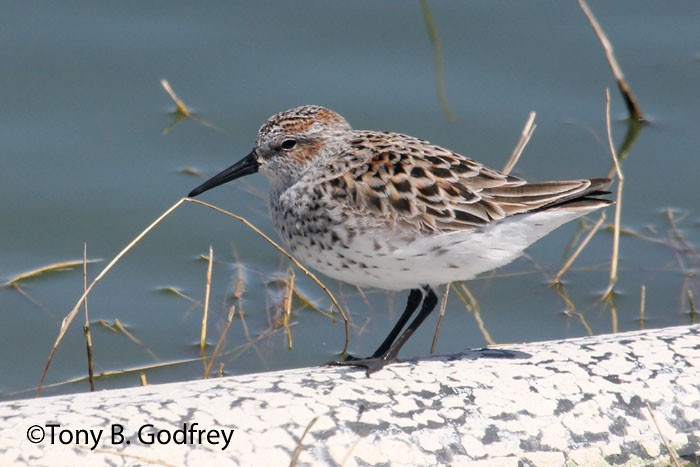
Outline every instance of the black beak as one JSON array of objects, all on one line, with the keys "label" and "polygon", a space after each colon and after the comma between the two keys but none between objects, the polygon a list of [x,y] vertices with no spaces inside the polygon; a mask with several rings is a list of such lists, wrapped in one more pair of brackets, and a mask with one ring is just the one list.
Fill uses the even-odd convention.
[{"label": "black beak", "polygon": [[239,161],[216,175],[199,186],[190,192],[188,197],[194,197],[215,187],[243,176],[255,173],[258,171],[259,165],[255,155],[255,149],[249,154]]}]

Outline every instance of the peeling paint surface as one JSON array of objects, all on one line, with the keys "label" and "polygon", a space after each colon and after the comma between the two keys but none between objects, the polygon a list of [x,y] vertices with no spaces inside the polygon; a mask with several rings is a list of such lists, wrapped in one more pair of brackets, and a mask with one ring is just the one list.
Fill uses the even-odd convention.
[{"label": "peeling paint surface", "polygon": [[[86,462],[116,465],[287,465],[299,446],[298,464],[391,465],[453,464],[474,466],[627,465],[664,465],[670,460],[658,430],[681,458],[697,463],[700,450],[700,325],[468,351],[462,354],[394,364],[368,378],[360,370],[332,367],[309,368],[103,392],[0,403],[0,465],[79,465]],[[201,430],[234,430],[227,448],[215,436],[211,442],[144,444],[136,432],[147,423],[170,433],[196,423]],[[35,424],[45,429],[46,423],[59,423],[62,430],[104,430],[94,450],[88,442],[28,442],[28,429]],[[112,443],[108,435],[114,424],[122,425],[126,443]],[[656,423],[651,418],[646,402],[652,407]]]}]

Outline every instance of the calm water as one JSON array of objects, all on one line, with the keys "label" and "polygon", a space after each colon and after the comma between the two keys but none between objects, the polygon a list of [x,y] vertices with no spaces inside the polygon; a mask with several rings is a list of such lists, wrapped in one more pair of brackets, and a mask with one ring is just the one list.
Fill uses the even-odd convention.
[{"label": "calm water", "polygon": [[[398,131],[424,138],[500,168],[508,158],[530,110],[537,111],[537,130],[514,172],[535,180],[605,176],[612,166],[605,135],[605,87],[611,87],[614,143],[619,149],[626,134],[625,109],[597,40],[575,2],[429,2],[442,47],[445,95],[455,121],[449,122],[438,99],[434,53],[419,2],[299,2],[234,5],[231,1],[202,7],[190,2],[14,2],[0,7],[4,23],[0,33],[0,141],[3,164],[0,242],[0,276],[5,282],[20,273],[57,262],[80,259],[86,242],[89,257],[106,260],[89,266],[90,279],[149,223],[203,180],[250,151],[259,125],[274,112],[305,103],[323,104],[343,114],[355,127]],[[486,344],[542,340],[693,323],[687,290],[700,300],[696,247],[700,238],[700,206],[696,183],[700,167],[700,31],[698,2],[597,1],[590,4],[608,34],[640,104],[653,122],[641,129],[624,162],[622,225],[634,234],[621,237],[619,275],[614,302],[599,301],[608,283],[612,236],[607,228],[597,234],[564,278],[566,299],[546,284],[562,264],[581,225],[574,223],[557,231],[528,251],[529,256],[467,285],[479,304],[483,327],[452,290],[436,352],[449,353]],[[143,372],[150,383],[201,378],[205,368],[198,348],[207,265],[200,257],[214,247],[207,355],[211,355],[233,303],[238,308],[213,370],[233,374],[321,364],[336,357],[343,347],[343,326],[294,299],[291,319],[294,350],[287,349],[287,334],[277,323],[290,263],[238,222],[197,205],[181,206],[140,243],[96,287],[88,300],[96,372],[112,372],[97,379],[97,388],[136,386]],[[49,274],[0,289],[0,398],[31,397],[61,322],[82,293],[82,268]],[[361,356],[374,351],[400,313],[407,295],[357,289],[328,280],[328,285],[352,315],[351,352]],[[61,343],[48,374],[44,394],[85,391],[87,370],[81,311]],[[276,239],[266,210],[264,177],[253,176],[206,194],[203,199],[244,216]],[[165,133],[175,106],[159,85],[166,77],[189,107],[221,131],[187,120]],[[436,323],[433,316],[404,349],[403,356],[427,355]],[[300,293],[326,311],[330,303],[320,289],[297,270],[296,283]],[[640,320],[640,290],[646,285],[645,321]],[[232,298],[239,279],[246,283],[241,302]],[[129,334],[106,327],[117,320]],[[612,221],[615,209],[609,208],[606,225]],[[170,286],[182,295],[162,292]]]}]

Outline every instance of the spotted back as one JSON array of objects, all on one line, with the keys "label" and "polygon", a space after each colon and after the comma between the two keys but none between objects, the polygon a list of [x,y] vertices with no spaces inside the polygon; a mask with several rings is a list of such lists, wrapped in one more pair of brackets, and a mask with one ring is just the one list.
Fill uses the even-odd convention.
[{"label": "spotted back", "polygon": [[332,189],[332,196],[339,203],[346,203],[356,215],[382,216],[393,226],[409,227],[419,231],[449,231],[480,227],[512,215],[533,211],[555,205],[604,187],[605,182],[597,183],[593,188],[590,180],[563,181],[539,183],[528,183],[523,179],[490,169],[471,159],[421,140],[401,134],[364,131],[355,131],[344,153],[333,161],[334,168],[324,171],[342,173],[326,181]]}]

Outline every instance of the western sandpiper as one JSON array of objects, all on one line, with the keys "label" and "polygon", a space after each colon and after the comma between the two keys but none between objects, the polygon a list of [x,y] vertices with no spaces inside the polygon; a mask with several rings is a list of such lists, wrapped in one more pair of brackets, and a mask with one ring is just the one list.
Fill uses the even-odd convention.
[{"label": "western sandpiper", "polygon": [[[393,290],[411,289],[406,309],[384,341],[372,356],[364,359],[350,358],[333,363],[367,368],[368,374],[397,359],[399,350],[435,307],[438,300],[433,288],[439,285],[473,278],[478,274],[504,265],[515,259],[530,245],[562,224],[610,204],[609,200],[598,198],[611,183],[605,178],[530,183],[520,178],[491,169],[465,156],[410,136],[391,132],[354,130],[341,115],[324,107],[307,105],[275,114],[259,129],[254,149],[241,160],[194,189],[188,196],[193,197],[221,184],[259,171],[270,180],[269,208],[276,229],[295,257],[328,276],[351,284]],[[409,319],[419,309],[418,314],[401,334]]]}]

